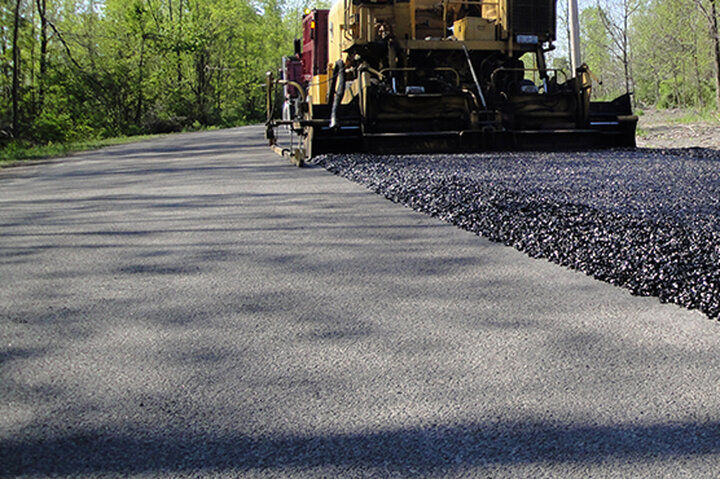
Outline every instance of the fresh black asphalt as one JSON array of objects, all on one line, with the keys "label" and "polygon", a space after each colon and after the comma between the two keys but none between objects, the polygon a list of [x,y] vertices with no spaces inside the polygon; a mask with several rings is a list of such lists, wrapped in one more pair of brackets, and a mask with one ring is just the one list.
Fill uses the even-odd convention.
[{"label": "fresh black asphalt", "polygon": [[712,318],[720,316],[720,152],[700,149],[678,150],[635,149],[593,152],[531,153],[492,153],[469,155],[418,155],[406,156],[330,155],[319,158],[316,162],[333,172],[362,184],[390,199],[516,248],[536,258],[547,258],[556,263],[574,268],[601,280],[629,288],[634,294],[655,296],[690,308],[698,308]]}]

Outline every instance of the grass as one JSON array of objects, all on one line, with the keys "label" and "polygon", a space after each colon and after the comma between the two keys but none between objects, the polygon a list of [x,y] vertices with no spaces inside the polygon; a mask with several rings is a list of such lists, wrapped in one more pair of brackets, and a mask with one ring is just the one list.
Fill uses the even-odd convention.
[{"label": "grass", "polygon": [[139,136],[117,137],[101,139],[93,139],[69,143],[41,145],[36,145],[20,142],[14,142],[0,150],[0,168],[8,166],[24,161],[66,156],[71,153],[98,149],[103,147],[130,143],[153,138],[156,138],[162,135],[137,135]]},{"label": "grass", "polygon": [[671,120],[673,123],[684,124],[701,122],[720,123],[720,115],[717,110],[711,109],[707,109],[703,111],[691,110],[678,117]]},{"label": "grass", "polygon": [[639,127],[637,127],[636,130],[636,137],[640,137],[641,138],[646,136],[650,133],[648,131],[643,128]]}]

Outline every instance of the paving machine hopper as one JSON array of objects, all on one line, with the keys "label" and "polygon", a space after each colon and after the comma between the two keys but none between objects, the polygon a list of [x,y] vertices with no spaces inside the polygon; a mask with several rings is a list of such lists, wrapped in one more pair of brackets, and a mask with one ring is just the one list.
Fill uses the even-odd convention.
[{"label": "paving machine hopper", "polygon": [[[556,0],[338,0],[330,10],[307,10],[303,18],[303,38],[295,41],[295,55],[284,58],[278,75],[267,73],[267,137],[274,150],[291,157],[299,165],[309,158],[322,153],[366,151],[380,153],[457,152],[522,149],[573,149],[635,146],[636,117],[632,113],[629,93],[609,102],[591,101],[592,74],[586,64],[570,74],[547,66],[544,55],[555,48]],[[290,132],[290,144],[282,147],[278,132],[283,129]]]}]

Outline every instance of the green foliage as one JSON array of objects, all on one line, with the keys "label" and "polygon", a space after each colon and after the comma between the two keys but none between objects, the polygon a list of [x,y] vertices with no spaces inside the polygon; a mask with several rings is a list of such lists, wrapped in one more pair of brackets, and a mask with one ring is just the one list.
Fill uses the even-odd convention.
[{"label": "green foliage", "polygon": [[43,112],[36,117],[32,125],[32,137],[40,139],[45,142],[52,143],[61,143],[66,141],[68,134],[73,128],[73,123],[69,114],[65,113],[57,113],[55,114]]},{"label": "green foliage", "polygon": [[[47,0],[47,14],[57,31],[48,29],[46,66],[41,73],[41,19],[34,0],[21,0],[22,23],[20,32],[21,76],[20,130],[14,133],[17,138],[39,143],[71,142],[80,138],[103,138],[147,132],[164,132],[215,125],[230,126],[263,120],[264,102],[262,86],[265,71],[276,68],[281,56],[291,52],[293,34],[297,27],[302,4],[296,1],[286,4],[280,0]],[[0,90],[10,91],[12,11],[8,2],[0,11]],[[0,95],[0,138],[11,131],[12,105],[8,95]]]},{"label": "green foliage", "polygon": [[[300,34],[300,19],[304,8],[329,8],[330,0],[21,0],[17,48],[20,54],[18,131],[12,132],[13,17],[15,1],[0,2],[0,123],[0,143],[14,133],[16,139],[40,144],[104,138],[150,132],[164,132],[252,123],[264,119],[264,72],[276,68],[281,57],[292,52],[292,39]],[[634,5],[628,23],[630,87],[639,103],[667,108],[692,107],[704,112],[714,108],[715,92],[712,37],[706,16],[710,0],[628,0],[625,5]],[[619,46],[618,31],[608,27],[608,20],[616,23],[624,1],[612,0],[600,2],[585,1],[581,17],[583,59],[603,82],[593,85],[595,98],[610,99],[626,91],[625,70]],[[43,39],[39,2],[44,2],[52,27],[46,26],[47,54],[41,55]],[[556,53],[550,60],[553,67],[569,71],[568,59]],[[527,66],[535,66],[528,55]]]},{"label": "green foliage", "polygon": [[637,100],[644,104],[665,108],[705,107],[713,104],[714,93],[712,55],[712,39],[708,22],[698,4],[703,3],[706,8],[709,0],[650,0],[646,8],[639,11],[632,21],[631,36],[633,43],[633,66]]},{"label": "green foliage", "polygon": [[602,20],[599,6],[585,8],[580,15],[581,29],[583,33],[581,40],[581,52],[583,52],[583,61],[588,64],[592,71],[601,80],[593,85],[593,96],[598,99],[613,99],[624,92],[624,78],[622,74],[622,66],[612,52],[613,41]]},{"label": "green foliage", "polygon": [[[715,101],[716,89],[714,67],[713,33],[711,23],[711,0],[609,0],[600,2],[587,0],[579,3],[584,7],[580,13],[582,58],[602,82],[593,84],[594,98],[611,99],[628,90],[634,93],[635,100],[640,105],[668,108],[717,108]],[[566,52],[564,25],[565,0],[559,0],[559,46]],[[556,53],[553,57],[553,63],[565,58]],[[627,25],[623,22],[627,13]]]}]

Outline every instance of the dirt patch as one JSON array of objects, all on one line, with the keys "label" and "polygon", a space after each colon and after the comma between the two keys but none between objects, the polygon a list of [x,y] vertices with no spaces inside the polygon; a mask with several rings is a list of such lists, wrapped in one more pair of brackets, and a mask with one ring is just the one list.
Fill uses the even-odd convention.
[{"label": "dirt patch", "polygon": [[698,147],[720,149],[720,117],[716,120],[708,120],[688,121],[689,114],[688,110],[647,110],[639,118],[637,143],[639,147],[662,148],[681,148]]}]

